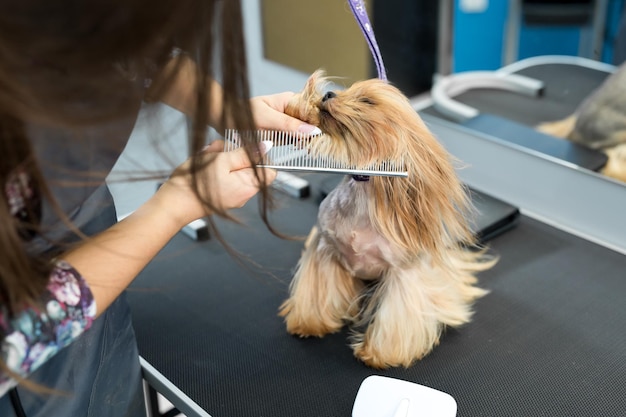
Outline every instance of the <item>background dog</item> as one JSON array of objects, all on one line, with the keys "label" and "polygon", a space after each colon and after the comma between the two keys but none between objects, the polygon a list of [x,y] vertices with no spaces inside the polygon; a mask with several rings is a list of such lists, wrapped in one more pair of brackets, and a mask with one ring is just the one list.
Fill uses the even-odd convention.
[{"label": "background dog", "polygon": [[608,161],[601,171],[605,175],[626,182],[626,63],[620,66],[615,73],[608,77],[587,99],[582,102],[574,114],[562,120],[540,124],[537,129],[542,132],[553,136],[570,140],[591,148],[604,151],[608,157]]},{"label": "background dog", "polygon": [[371,367],[408,366],[431,351],[437,344],[444,326],[458,326],[470,321],[472,302],[487,292],[476,287],[476,273],[491,267],[495,262],[481,251],[467,249],[475,242],[467,221],[470,204],[466,190],[457,178],[450,156],[433,136],[402,93],[387,82],[375,79],[355,83],[346,90],[322,93],[328,82],[322,71],[317,71],[308,80],[304,90],[295,96],[286,112],[320,128],[325,134],[310,141],[308,150],[315,156],[330,156],[348,166],[366,167],[381,161],[403,162],[409,171],[409,178],[371,177],[366,181],[348,176],[320,204],[317,226],[310,233],[290,287],[290,296],[281,306],[280,313],[285,319],[288,332],[302,337],[323,335],[339,331],[346,322],[352,325],[351,345],[356,356]]}]

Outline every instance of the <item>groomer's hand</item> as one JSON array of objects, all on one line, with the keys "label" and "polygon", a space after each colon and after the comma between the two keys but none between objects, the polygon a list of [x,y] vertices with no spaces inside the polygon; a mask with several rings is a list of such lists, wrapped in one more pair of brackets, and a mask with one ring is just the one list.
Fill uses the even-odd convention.
[{"label": "groomer's hand", "polygon": [[283,93],[255,97],[250,100],[255,123],[260,129],[276,130],[297,132],[314,135],[322,132],[316,127],[306,123],[296,118],[286,115],[284,112],[289,101],[296,93],[290,92],[285,92]]},{"label": "groomer's hand", "polygon": [[[259,182],[247,154],[243,148],[228,152],[223,152],[223,141],[215,141],[202,152],[203,158],[208,162],[200,178],[203,197],[209,199],[214,207],[224,211],[241,207],[259,191]],[[175,170],[171,178],[160,187],[157,194],[161,194],[164,209],[169,210],[171,216],[179,221],[182,227],[192,221],[201,218],[208,214],[203,206],[193,191],[191,183],[191,175],[187,173],[190,161],[188,160]],[[260,176],[267,186],[275,180],[276,173],[273,169],[258,168]],[[271,142],[263,142],[258,152],[258,159],[271,148]]]}]

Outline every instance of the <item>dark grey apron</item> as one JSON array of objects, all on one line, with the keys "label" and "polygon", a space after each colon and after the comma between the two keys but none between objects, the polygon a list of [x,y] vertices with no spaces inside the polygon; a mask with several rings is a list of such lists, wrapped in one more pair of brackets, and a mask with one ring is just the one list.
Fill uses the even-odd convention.
[{"label": "dark grey apron", "polygon": [[[38,394],[21,387],[17,390],[27,417],[145,417],[145,412],[137,347],[131,321],[130,311],[123,294],[96,320],[91,328],[34,372],[30,378],[33,382],[65,392],[67,395],[54,395]],[[112,196],[103,180],[113,166],[128,140],[136,119],[135,114],[126,120],[80,132],[80,141],[74,138],[75,134],[55,129],[33,129],[29,132],[47,178],[53,181],[53,192],[64,211],[81,230],[89,236],[107,228],[116,222],[116,214]],[[59,219],[48,205],[44,205],[42,224],[46,227],[46,236],[56,242],[71,242],[77,239]],[[64,248],[51,246],[49,239],[39,237],[31,242],[30,248],[33,252],[58,251]],[[8,394],[0,398],[0,417],[11,417],[15,415]],[[98,172],[95,177],[87,174]],[[137,113],[140,105],[139,99],[137,105]]]}]

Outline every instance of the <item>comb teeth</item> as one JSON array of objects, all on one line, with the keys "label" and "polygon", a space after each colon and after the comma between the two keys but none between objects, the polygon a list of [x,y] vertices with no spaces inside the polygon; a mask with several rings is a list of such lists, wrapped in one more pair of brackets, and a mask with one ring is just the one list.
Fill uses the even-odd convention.
[{"label": "comb teeth", "polygon": [[[307,148],[297,148],[299,141],[311,139],[311,135],[295,132],[260,130],[252,133],[254,143],[259,143],[263,141],[271,141],[274,145],[265,156],[263,162],[258,166],[287,171],[322,172],[349,175],[383,176],[398,177],[408,177],[408,173],[405,168],[404,162],[384,161],[376,163],[366,167],[347,166],[343,163],[327,156],[315,157],[310,156]],[[225,152],[232,151],[241,147],[241,135],[237,130],[228,129],[225,133]]]}]

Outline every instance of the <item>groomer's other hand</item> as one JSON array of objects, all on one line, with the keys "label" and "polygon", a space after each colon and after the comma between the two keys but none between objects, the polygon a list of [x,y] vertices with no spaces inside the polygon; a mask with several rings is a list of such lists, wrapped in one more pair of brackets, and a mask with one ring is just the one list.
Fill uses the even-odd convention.
[{"label": "groomer's other hand", "polygon": [[[208,198],[216,208],[225,211],[242,206],[259,191],[259,182],[247,154],[243,148],[228,152],[223,152],[223,141],[215,141],[202,152],[203,157],[209,162],[204,168],[205,182],[201,189],[204,198]],[[160,187],[157,193],[161,194],[164,209],[171,211],[171,216],[179,221],[182,227],[192,221],[209,214],[193,192],[189,174],[184,174],[189,167],[190,161],[188,160],[179,167],[171,178]],[[268,185],[272,183],[277,175],[275,170],[264,168],[256,168],[261,171],[259,177]],[[271,148],[271,142],[263,142],[258,154],[259,158]]]},{"label": "groomer's other hand", "polygon": [[316,134],[321,133],[318,128],[288,115],[284,113],[286,107],[289,101],[296,93],[291,92],[286,92],[282,93],[255,97],[250,100],[253,114],[256,125],[261,129],[288,131],[299,132],[306,134]]},{"label": "groomer's other hand", "polygon": [[[216,158],[212,165],[216,165],[215,169],[218,174],[211,177],[211,186],[208,191],[211,199],[217,207],[226,210],[242,207],[251,198],[259,191],[259,180],[255,174],[252,164],[243,147],[230,152],[222,152],[216,153]],[[257,168],[259,171],[259,178],[267,185],[271,184],[276,177],[276,171],[271,169],[263,168]],[[256,153],[257,163],[261,161],[261,157],[270,150],[272,146],[272,142],[266,141],[259,144],[259,149]]]}]

